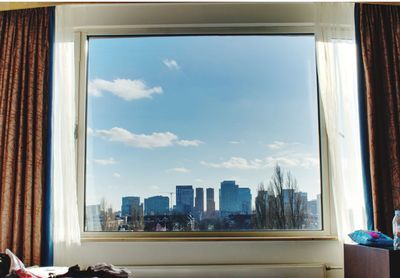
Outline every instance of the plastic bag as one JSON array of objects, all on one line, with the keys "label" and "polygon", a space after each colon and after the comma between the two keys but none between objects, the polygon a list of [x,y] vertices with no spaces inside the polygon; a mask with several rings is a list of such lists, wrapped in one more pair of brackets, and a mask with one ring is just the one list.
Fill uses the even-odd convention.
[{"label": "plastic bag", "polygon": [[355,242],[362,245],[372,246],[379,247],[389,247],[393,246],[393,240],[388,236],[380,232],[376,231],[360,230],[358,230],[354,232],[349,234],[349,237]]},{"label": "plastic bag", "polygon": [[19,258],[13,253],[8,249],[6,249],[5,253],[9,256],[10,260],[10,273],[13,273],[17,275],[21,278],[41,278],[43,277],[37,276],[28,271],[25,266]]}]

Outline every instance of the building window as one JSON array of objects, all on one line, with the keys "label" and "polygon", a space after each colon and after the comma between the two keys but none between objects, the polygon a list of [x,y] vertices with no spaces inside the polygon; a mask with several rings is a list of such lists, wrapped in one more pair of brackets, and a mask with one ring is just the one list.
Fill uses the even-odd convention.
[{"label": "building window", "polygon": [[85,196],[85,232],[248,232],[296,230],[323,231],[321,192],[320,133],[314,35],[233,35],[225,36],[190,36],[88,37]]}]

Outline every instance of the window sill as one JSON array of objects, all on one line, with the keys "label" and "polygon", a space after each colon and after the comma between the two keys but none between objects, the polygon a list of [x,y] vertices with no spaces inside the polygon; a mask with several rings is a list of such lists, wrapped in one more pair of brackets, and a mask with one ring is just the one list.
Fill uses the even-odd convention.
[{"label": "window sill", "polygon": [[182,235],[178,236],[170,235],[166,236],[158,235],[139,235],[133,234],[117,235],[114,233],[107,233],[103,234],[95,233],[84,233],[81,237],[81,242],[189,242],[187,241],[195,242],[218,241],[334,241],[338,240],[337,236],[329,235],[265,235],[248,235],[244,234],[240,235],[215,235],[211,236],[197,235],[196,236],[190,235]]}]

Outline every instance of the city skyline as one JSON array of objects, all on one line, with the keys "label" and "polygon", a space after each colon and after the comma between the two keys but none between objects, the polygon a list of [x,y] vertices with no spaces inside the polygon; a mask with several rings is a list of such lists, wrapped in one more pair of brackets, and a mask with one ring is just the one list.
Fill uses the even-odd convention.
[{"label": "city skyline", "polygon": [[98,204],[104,196],[115,210],[120,206],[121,196],[129,196],[134,192],[143,198],[160,195],[169,196],[167,192],[174,192],[177,184],[189,184],[195,187],[214,187],[216,210],[220,207],[218,194],[220,180],[236,180],[240,186],[250,188],[253,205],[260,182],[267,185],[276,163],[295,174],[299,185],[311,197],[316,197],[320,190],[318,115],[314,46],[314,36],[226,36],[118,38],[89,38],[87,137],[86,204]]},{"label": "city skyline", "polygon": [[[152,195],[147,193],[145,196],[140,196],[133,194],[120,195],[119,200],[124,199],[122,198],[129,197],[140,198],[141,202],[139,202],[144,204],[144,200],[150,198],[159,196],[164,197],[168,197],[169,201],[169,208],[174,208],[173,202],[176,206],[176,190],[172,191],[165,191],[156,193]],[[219,196],[220,187],[204,186],[196,186],[192,184],[186,184],[185,186],[192,186],[194,191],[199,188],[206,189],[206,190],[211,189],[213,190],[214,198],[213,197],[214,205],[214,210],[219,211],[220,209],[219,204],[220,204],[218,196]],[[251,205],[252,205],[251,209],[254,209],[253,205],[256,198],[257,193],[258,189],[253,192],[252,188],[248,187],[241,186],[242,188],[246,188],[250,190],[251,200]],[[203,203],[204,209],[203,211],[207,211],[207,193],[205,190],[203,193],[204,197]],[[319,193],[312,195],[305,191],[300,191],[305,194],[306,192],[307,196],[311,196],[310,200],[314,200],[318,198]],[[118,205],[111,203],[109,203],[110,207],[114,210],[121,208],[122,202]],[[106,199],[106,196],[101,196],[97,204],[92,203],[86,205],[97,205],[101,200]],[[195,200],[196,194],[194,194],[193,203],[195,206]],[[232,181],[237,182],[234,180],[223,180],[223,182]],[[215,192],[219,193],[215,198]],[[268,186],[268,183],[262,185]],[[181,185],[176,185],[173,187],[179,186],[183,186]],[[261,183],[257,185],[257,187],[262,184]],[[240,186],[239,184],[236,185]]]},{"label": "city skyline", "polygon": [[321,199],[319,194],[315,200],[308,200],[307,192],[302,192],[297,186],[294,179],[289,175],[285,177],[284,170],[277,166],[275,170],[276,183],[266,189],[261,186],[258,190],[253,210],[252,210],[250,188],[239,187],[234,180],[220,182],[219,197],[221,205],[220,210],[215,210],[212,204],[214,195],[212,188],[206,188],[206,199],[210,204],[204,210],[204,188],[194,188],[190,185],[176,185],[176,201],[175,205],[170,206],[169,196],[154,196],[141,200],[140,196],[123,196],[121,200],[121,211],[115,211],[107,206],[107,202],[105,198],[99,205],[86,205],[85,230],[91,231],[207,231],[231,229],[238,230],[267,229],[321,229],[322,220]]},{"label": "city skyline", "polygon": [[[124,211],[130,211],[130,208],[126,210],[125,200],[138,206],[143,205],[143,210],[146,215],[146,200],[152,200],[156,198],[167,204],[168,211],[164,209],[165,212],[170,212],[174,209],[181,212],[188,213],[196,213],[196,203],[195,201],[198,195],[193,192],[198,192],[198,189],[202,189],[203,193],[202,196],[204,201],[215,201],[215,194],[213,199],[207,199],[207,190],[212,189],[215,191],[214,188],[208,187],[194,187],[191,185],[184,185],[184,187],[191,187],[193,195],[192,198],[192,209],[188,211],[182,210],[181,208],[177,208],[177,203],[175,198],[175,204],[173,204],[173,200],[171,200],[170,196],[157,195],[151,196],[146,198],[139,196],[133,194],[128,196],[121,196],[121,205],[118,207],[121,209],[111,207],[107,207],[107,209],[111,208],[116,212],[120,212],[122,216],[130,214]],[[306,201],[317,201],[320,195],[321,194],[317,194],[316,198],[312,199],[308,199],[308,195],[307,192],[299,191],[298,194],[305,196]],[[225,180],[221,182],[221,185],[225,183],[232,183],[240,189],[249,189],[251,188],[241,187],[233,180]],[[209,209],[205,206],[203,206],[202,212],[214,211],[221,212],[220,208],[214,207]],[[250,208],[246,211],[251,214],[254,211],[253,200],[255,201],[256,197],[251,198]],[[219,198],[221,198],[221,188],[219,188]],[[176,185],[175,188],[182,187],[182,185]],[[284,199],[289,198],[284,193]],[[284,189],[283,192],[285,193],[289,189]],[[87,205],[87,206],[100,205],[100,204]],[[107,200],[105,197],[101,200]],[[175,196],[178,193],[174,193]],[[269,190],[265,190],[266,192]],[[206,191],[203,190],[206,189]]]}]

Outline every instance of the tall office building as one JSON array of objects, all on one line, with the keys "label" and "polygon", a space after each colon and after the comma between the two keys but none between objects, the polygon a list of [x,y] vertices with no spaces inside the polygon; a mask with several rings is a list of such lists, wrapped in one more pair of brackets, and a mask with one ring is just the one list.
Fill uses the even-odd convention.
[{"label": "tall office building", "polygon": [[100,205],[87,205],[86,208],[86,212],[85,231],[102,231],[101,220],[102,222],[100,210]]},{"label": "tall office building", "polygon": [[206,189],[207,213],[209,214],[213,214],[215,211],[215,206],[214,193],[214,189],[212,188],[208,188]]},{"label": "tall office building", "polygon": [[296,194],[296,198],[300,198],[299,199],[301,205],[301,209],[305,211],[306,213],[308,209],[308,194],[305,192],[299,192],[297,193]]},{"label": "tall office building", "polygon": [[238,195],[239,209],[241,214],[251,214],[252,212],[251,207],[251,203],[252,197],[250,188],[240,188],[239,186],[238,191]]},{"label": "tall office building", "polygon": [[230,214],[236,213],[240,212],[238,198],[239,198],[238,189],[238,185],[236,185],[235,181],[223,181],[222,183],[221,181],[220,194],[220,213],[222,217],[228,216]]},{"label": "tall office building", "polygon": [[295,193],[294,189],[283,189],[282,192],[283,203],[285,208],[289,206],[291,202],[293,202],[295,198]]},{"label": "tall office building", "polygon": [[122,217],[129,216],[131,215],[132,211],[132,209],[137,208],[135,209],[140,209],[140,197],[131,196],[122,197],[121,215]]},{"label": "tall office building", "polygon": [[190,185],[177,185],[176,188],[176,210],[178,213],[182,213],[189,214],[193,213],[194,193],[193,187]]},{"label": "tall office building", "polygon": [[154,196],[144,199],[144,214],[147,215],[165,215],[169,213],[169,198],[164,196]]},{"label": "tall office building", "polygon": [[195,205],[195,211],[198,213],[203,213],[204,211],[204,189],[202,188],[196,188]]}]

